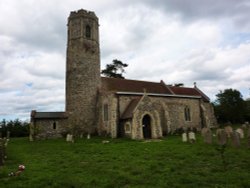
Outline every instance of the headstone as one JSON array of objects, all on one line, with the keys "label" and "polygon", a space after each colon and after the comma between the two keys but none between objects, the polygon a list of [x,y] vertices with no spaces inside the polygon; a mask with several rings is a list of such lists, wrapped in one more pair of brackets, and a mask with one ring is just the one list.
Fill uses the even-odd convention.
[{"label": "headstone", "polygon": [[228,138],[230,138],[231,134],[232,132],[233,134],[233,130],[231,126],[227,126],[224,128],[226,132]]},{"label": "headstone", "polygon": [[204,142],[207,144],[212,144],[212,131],[210,129],[206,129],[208,130],[204,133]]},{"label": "headstone", "polygon": [[233,132],[232,134],[231,132],[231,142],[232,146],[237,148],[240,147],[240,134],[238,132],[234,131]]},{"label": "headstone", "polygon": [[201,134],[203,136],[203,138],[205,134],[209,128],[205,127],[203,129],[202,127]]},{"label": "headstone", "polygon": [[73,142],[73,135],[71,134],[67,134],[66,139],[67,142]]},{"label": "headstone", "polygon": [[187,142],[187,133],[183,132],[185,133],[182,133],[182,142]]},{"label": "headstone", "polygon": [[244,125],[243,123],[241,127],[243,128],[241,129],[246,129],[247,127],[248,126],[244,123]]},{"label": "headstone", "polygon": [[240,136],[241,139],[244,139],[244,133],[243,129],[239,128],[235,130],[237,131],[235,132],[238,132]]},{"label": "headstone", "polygon": [[91,137],[89,133],[87,136],[87,139],[91,139],[89,138]]},{"label": "headstone", "polygon": [[191,131],[188,133],[188,138],[190,143],[194,143],[196,140],[195,133]]},{"label": "headstone", "polygon": [[220,145],[225,145],[227,142],[227,135],[225,130],[223,129],[217,129],[216,133],[217,137],[217,143]]}]

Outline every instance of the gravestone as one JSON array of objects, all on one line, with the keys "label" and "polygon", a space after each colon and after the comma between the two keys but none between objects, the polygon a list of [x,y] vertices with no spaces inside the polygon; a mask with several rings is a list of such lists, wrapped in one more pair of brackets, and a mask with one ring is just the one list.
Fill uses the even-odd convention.
[{"label": "gravestone", "polygon": [[188,133],[188,138],[190,143],[194,143],[196,140],[195,133],[191,131]]},{"label": "gravestone", "polygon": [[227,142],[227,135],[225,130],[223,129],[217,129],[216,131],[217,139],[217,143],[220,145],[225,145]]},{"label": "gravestone", "polygon": [[206,129],[208,130],[204,133],[203,139],[204,137],[204,142],[207,144],[212,144],[212,131],[210,129]]},{"label": "gravestone", "polygon": [[227,126],[224,128],[226,132],[228,138],[230,138],[231,134],[232,132],[233,134],[233,128],[231,126]]},{"label": "gravestone", "polygon": [[243,129],[239,128],[235,130],[237,131],[235,132],[238,132],[240,136],[241,139],[244,139],[244,133]]},{"label": "gravestone", "polygon": [[91,137],[89,133],[87,135],[87,139],[90,139]]},{"label": "gravestone", "polygon": [[201,133],[201,134],[204,138],[205,133],[208,132],[206,131],[210,129],[206,127],[204,128],[202,128]]},{"label": "gravestone", "polygon": [[66,139],[67,142],[73,142],[73,135],[71,134],[67,134]]},{"label": "gravestone", "polygon": [[232,146],[237,148],[240,147],[240,134],[238,132],[234,131],[233,132],[232,134],[231,132],[231,142]]},{"label": "gravestone", "polygon": [[185,132],[183,133],[182,134],[182,142],[187,142],[187,133]]},{"label": "gravestone", "polygon": [[248,126],[244,123],[244,125],[243,123],[241,127],[243,128],[241,129],[246,129],[247,127]]}]

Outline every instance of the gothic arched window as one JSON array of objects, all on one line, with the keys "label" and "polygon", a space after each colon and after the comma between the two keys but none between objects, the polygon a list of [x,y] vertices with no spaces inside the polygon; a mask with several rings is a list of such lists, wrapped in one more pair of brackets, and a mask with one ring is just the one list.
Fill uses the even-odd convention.
[{"label": "gothic arched window", "polygon": [[86,38],[91,38],[91,28],[88,24],[85,29],[85,34]]},{"label": "gothic arched window", "polygon": [[185,117],[185,121],[191,121],[190,110],[190,108],[189,107],[185,107],[184,112]]}]

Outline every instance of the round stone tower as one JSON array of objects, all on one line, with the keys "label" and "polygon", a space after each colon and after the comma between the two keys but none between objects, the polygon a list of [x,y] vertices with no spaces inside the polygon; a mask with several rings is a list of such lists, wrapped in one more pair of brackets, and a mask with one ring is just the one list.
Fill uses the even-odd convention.
[{"label": "round stone tower", "polygon": [[66,111],[68,115],[68,123],[71,128],[73,132],[82,133],[92,133],[96,130],[97,124],[97,99],[98,95],[97,91],[100,86],[100,61],[99,38],[99,28],[98,19],[93,11],[92,12],[81,9],[75,12],[71,12],[68,21],[68,34],[67,49],[66,72]]}]

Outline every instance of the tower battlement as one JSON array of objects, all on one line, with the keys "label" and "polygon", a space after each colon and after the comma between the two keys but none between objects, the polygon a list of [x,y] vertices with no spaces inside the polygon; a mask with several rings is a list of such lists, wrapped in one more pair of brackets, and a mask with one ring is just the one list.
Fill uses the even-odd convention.
[{"label": "tower battlement", "polygon": [[70,14],[69,19],[81,17],[85,17],[86,16],[93,19],[98,20],[98,19],[94,12],[92,11],[88,11],[84,9],[82,9],[75,11],[71,11]]}]

